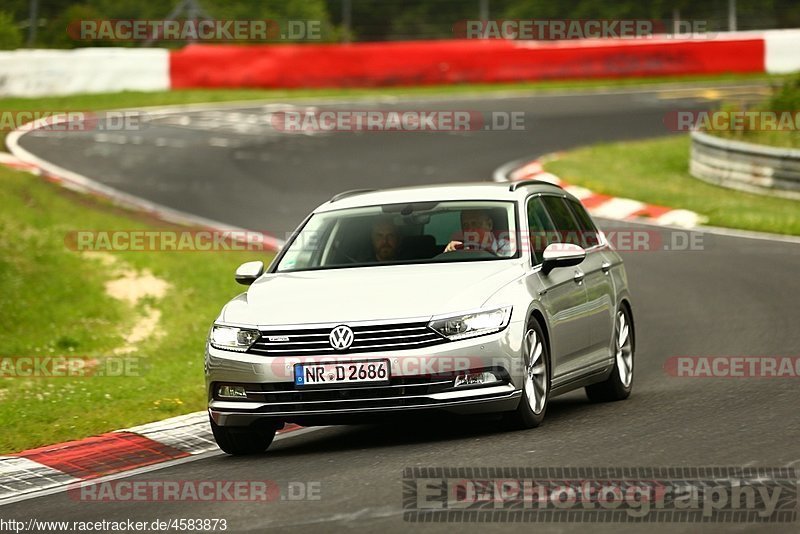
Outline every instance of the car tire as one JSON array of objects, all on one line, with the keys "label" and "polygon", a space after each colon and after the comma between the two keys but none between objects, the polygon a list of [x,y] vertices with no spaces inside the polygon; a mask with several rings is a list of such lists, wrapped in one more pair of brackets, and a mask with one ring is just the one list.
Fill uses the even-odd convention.
[{"label": "car tire", "polygon": [[230,427],[220,426],[211,421],[212,432],[215,440],[220,449],[226,453],[232,455],[246,455],[257,454],[265,452],[274,439],[276,433],[277,427],[272,425],[241,427]]},{"label": "car tire", "polygon": [[522,356],[524,375],[521,400],[516,411],[505,413],[505,424],[512,429],[529,429],[539,426],[543,421],[549,400],[551,375],[549,351],[542,328],[537,320],[531,318],[527,325],[523,339]]},{"label": "car tire", "polygon": [[616,314],[613,338],[614,348],[614,366],[610,375],[605,381],[587,386],[585,390],[588,398],[594,402],[605,402],[623,400],[629,397],[632,389],[634,366],[635,336],[633,323],[631,319],[631,314],[627,307],[622,305]]}]

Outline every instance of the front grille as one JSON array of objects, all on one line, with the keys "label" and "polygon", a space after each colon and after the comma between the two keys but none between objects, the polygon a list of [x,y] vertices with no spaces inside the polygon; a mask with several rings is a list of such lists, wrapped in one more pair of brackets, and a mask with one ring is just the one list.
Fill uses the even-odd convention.
[{"label": "front grille", "polygon": [[[249,353],[268,356],[304,356],[393,351],[428,347],[446,342],[445,338],[429,328],[426,322],[351,326],[354,336],[352,345],[347,350],[334,350],[330,344],[329,337],[333,327],[283,330],[275,330],[261,331],[261,336],[248,351]],[[274,338],[286,338],[286,340],[279,340]]]}]

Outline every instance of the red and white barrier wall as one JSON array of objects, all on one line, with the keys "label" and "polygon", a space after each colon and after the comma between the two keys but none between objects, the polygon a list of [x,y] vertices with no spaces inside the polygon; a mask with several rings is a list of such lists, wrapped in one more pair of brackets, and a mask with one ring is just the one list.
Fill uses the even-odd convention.
[{"label": "red and white barrier wall", "polygon": [[489,83],[531,80],[665,76],[735,73],[784,73],[800,70],[800,30],[770,30],[758,32],[721,33],[694,39],[603,39],[556,41],[457,40],[343,44],[191,45],[179,50],[128,48],[104,48],[69,50],[23,50],[0,53],[0,96],[32,96],[140,90],[228,87],[294,88],[301,87],[360,87],[464,83]]}]

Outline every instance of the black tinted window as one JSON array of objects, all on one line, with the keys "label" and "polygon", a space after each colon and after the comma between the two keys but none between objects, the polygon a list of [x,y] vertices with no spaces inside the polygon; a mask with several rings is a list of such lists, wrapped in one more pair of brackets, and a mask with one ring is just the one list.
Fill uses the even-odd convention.
[{"label": "black tinted window", "polygon": [[571,211],[568,207],[564,199],[558,197],[548,196],[543,196],[542,199],[553,223],[556,231],[554,238],[551,242],[567,243],[580,246],[584,246],[581,236],[580,228]]},{"label": "black tinted window", "polygon": [[528,200],[527,211],[529,228],[527,239],[523,239],[523,247],[526,241],[531,250],[535,265],[542,262],[543,252],[547,245],[552,242],[557,242],[555,235],[555,228],[546,211],[540,197],[533,197]]},{"label": "black tinted window", "polygon": [[590,248],[598,245],[600,241],[599,239],[598,230],[583,206],[577,202],[569,200],[567,202],[579,224],[584,248]]}]

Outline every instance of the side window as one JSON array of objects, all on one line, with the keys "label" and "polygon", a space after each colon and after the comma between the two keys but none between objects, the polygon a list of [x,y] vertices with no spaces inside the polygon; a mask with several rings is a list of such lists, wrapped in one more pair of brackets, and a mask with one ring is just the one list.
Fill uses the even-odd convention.
[{"label": "side window", "polygon": [[550,242],[556,242],[554,236],[555,232],[555,228],[547,213],[540,197],[531,197],[528,201],[527,207],[528,225],[528,234],[527,241],[531,250],[534,265],[540,264],[543,259],[543,251]]},{"label": "side window", "polygon": [[580,246],[584,246],[581,237],[580,228],[571,211],[563,198],[551,196],[543,196],[542,200],[555,226],[555,239],[550,242],[566,243]]},{"label": "side window", "polygon": [[580,228],[584,248],[590,248],[596,246],[600,243],[599,232],[597,228],[583,206],[579,203],[572,200],[568,200],[568,204],[576,218]]}]

